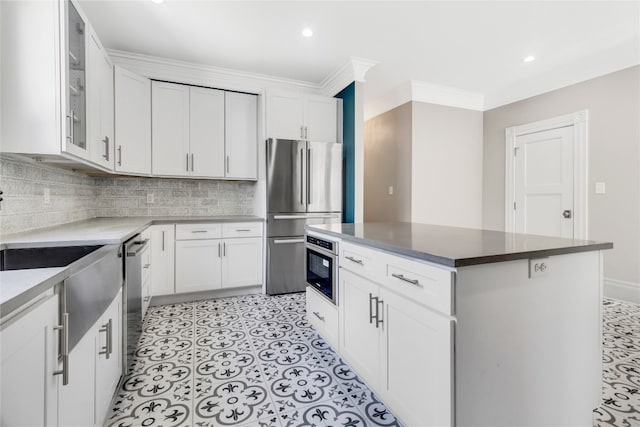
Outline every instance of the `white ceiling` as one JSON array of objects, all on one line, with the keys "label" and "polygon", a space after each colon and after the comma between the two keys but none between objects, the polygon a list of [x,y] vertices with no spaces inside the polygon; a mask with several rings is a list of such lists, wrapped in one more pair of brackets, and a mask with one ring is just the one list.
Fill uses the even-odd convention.
[{"label": "white ceiling", "polygon": [[[370,117],[393,106],[394,93],[411,80],[450,87],[484,95],[484,109],[490,108],[640,63],[640,1],[386,1],[208,1],[168,0],[159,5],[147,0],[112,1],[102,0],[85,0],[80,2],[105,46],[109,48],[299,80],[318,84],[342,66],[353,56],[379,61],[367,74],[365,88],[365,117]],[[313,38],[303,38],[301,32],[306,26],[314,30]],[[536,56],[536,61],[524,64],[521,60],[528,55]]]}]

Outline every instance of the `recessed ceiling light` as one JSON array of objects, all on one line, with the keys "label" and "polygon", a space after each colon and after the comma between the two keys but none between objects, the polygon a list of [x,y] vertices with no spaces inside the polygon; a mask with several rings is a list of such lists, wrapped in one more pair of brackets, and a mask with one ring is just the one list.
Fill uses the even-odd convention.
[{"label": "recessed ceiling light", "polygon": [[150,0],[154,3],[159,4],[164,3],[165,0]]},{"label": "recessed ceiling light", "polygon": [[310,28],[306,28],[302,31],[302,35],[305,37],[309,37],[313,36],[313,32]]},{"label": "recessed ceiling light", "polygon": [[523,61],[523,62],[527,63],[525,62],[531,62],[535,60],[535,57],[533,56],[528,56],[524,58]]}]

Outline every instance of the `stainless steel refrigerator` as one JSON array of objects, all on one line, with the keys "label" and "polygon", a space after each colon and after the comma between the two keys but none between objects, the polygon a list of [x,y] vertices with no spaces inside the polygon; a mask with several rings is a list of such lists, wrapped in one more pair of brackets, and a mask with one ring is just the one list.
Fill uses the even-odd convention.
[{"label": "stainless steel refrigerator", "polygon": [[342,144],[299,140],[267,139],[267,234],[268,238],[267,259],[267,294],[278,294],[305,291],[305,258],[304,228],[306,224],[340,223],[342,214]]}]

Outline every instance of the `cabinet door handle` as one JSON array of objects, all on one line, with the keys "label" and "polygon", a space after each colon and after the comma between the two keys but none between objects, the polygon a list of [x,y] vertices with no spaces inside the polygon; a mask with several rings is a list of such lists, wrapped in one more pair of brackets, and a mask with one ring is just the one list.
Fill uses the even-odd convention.
[{"label": "cabinet door handle", "polygon": [[191,153],[191,170],[193,173],[194,169],[194,155],[195,154]]},{"label": "cabinet door handle", "polygon": [[362,265],[364,265],[362,260],[361,259],[357,259],[350,256],[345,256],[345,260],[346,259],[355,263]]},{"label": "cabinet door handle", "polygon": [[[369,318],[370,324],[373,324],[373,320],[378,320],[375,318],[377,317],[373,315],[373,310],[372,303],[374,299],[377,301],[378,299],[377,297],[373,297],[373,296],[370,292],[369,294]],[[377,307],[377,303],[376,302],[376,307]]]},{"label": "cabinet door handle", "polygon": [[300,129],[300,138],[304,139],[303,127],[301,124]]},{"label": "cabinet door handle", "polygon": [[103,156],[104,159],[108,161],[109,159],[109,138],[108,136],[104,136],[106,137],[101,141],[105,143],[105,153]]},{"label": "cabinet door handle", "polygon": [[401,274],[391,273],[392,277],[396,278],[403,281],[417,286],[421,288],[424,286],[419,283],[419,280],[415,279],[410,279]]},{"label": "cabinet door handle", "polygon": [[118,147],[118,166],[122,166],[122,147],[120,144]]},{"label": "cabinet door handle", "polygon": [[313,313],[320,321],[325,322],[325,317],[322,316],[318,313],[320,312],[313,312]]},{"label": "cabinet door handle", "polygon": [[304,128],[304,138],[307,139],[308,139],[308,128],[306,125]]},{"label": "cabinet door handle", "polygon": [[225,163],[226,163],[225,167],[226,173],[229,173],[229,156],[226,156],[225,159]]},{"label": "cabinet door handle", "polygon": [[226,257],[226,242],[223,242],[223,257]]},{"label": "cabinet door handle", "polygon": [[62,325],[58,325],[53,329],[60,331],[61,337],[61,347],[62,369],[57,371],[53,371],[53,375],[62,375],[63,381],[63,386],[68,385],[69,379],[69,313],[63,313],[62,318]]},{"label": "cabinet door handle", "polygon": [[221,258],[221,243],[218,243],[218,257]]},{"label": "cabinet door handle", "polygon": [[164,253],[165,249],[165,232],[163,229],[162,234],[162,250]]},{"label": "cabinet door handle", "polygon": [[101,351],[99,351],[99,354],[104,354],[108,360],[112,351],[112,319],[108,319],[110,320],[100,328],[99,332],[106,332],[106,342],[105,346],[103,346]]},{"label": "cabinet door handle", "polygon": [[186,153],[186,170],[188,173],[189,169],[189,153]]},{"label": "cabinet door handle", "polygon": [[383,325],[384,320],[383,316],[380,316],[380,312],[379,307],[382,306],[382,314],[384,314],[384,304],[383,300],[378,300],[380,299],[376,298],[376,328],[378,328],[382,323]]}]

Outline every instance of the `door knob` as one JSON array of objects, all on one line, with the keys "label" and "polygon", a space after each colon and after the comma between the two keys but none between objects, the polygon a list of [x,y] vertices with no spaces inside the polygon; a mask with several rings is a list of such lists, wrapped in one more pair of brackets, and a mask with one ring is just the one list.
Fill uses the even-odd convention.
[{"label": "door knob", "polygon": [[568,219],[572,217],[572,211],[570,210],[564,210],[562,214],[565,219]]}]

